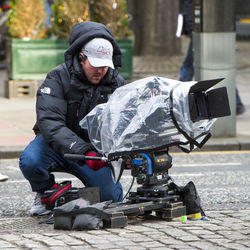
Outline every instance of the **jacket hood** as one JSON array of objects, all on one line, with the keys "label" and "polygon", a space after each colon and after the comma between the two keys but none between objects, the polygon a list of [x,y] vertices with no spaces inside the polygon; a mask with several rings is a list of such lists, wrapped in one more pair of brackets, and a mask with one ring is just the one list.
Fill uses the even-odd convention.
[{"label": "jacket hood", "polygon": [[86,43],[94,38],[104,38],[108,40],[112,43],[113,47],[113,61],[115,69],[116,72],[117,70],[117,75],[121,66],[121,52],[110,30],[104,25],[100,23],[92,22],[82,22],[75,24],[72,29],[69,41],[70,45],[69,47],[64,54],[65,58],[65,62],[69,72],[72,72],[74,67],[75,63],[74,57],[78,56],[79,53],[81,49]]}]

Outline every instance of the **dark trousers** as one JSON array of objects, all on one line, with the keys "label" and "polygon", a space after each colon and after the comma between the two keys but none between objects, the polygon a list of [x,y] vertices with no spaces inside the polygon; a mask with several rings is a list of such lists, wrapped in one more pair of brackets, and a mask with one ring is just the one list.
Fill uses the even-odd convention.
[{"label": "dark trousers", "polygon": [[181,67],[180,72],[180,78],[179,80],[184,82],[187,81],[192,81],[192,79],[194,75],[194,67],[193,62],[194,64],[193,53],[193,40],[191,36],[188,49],[186,57]]},{"label": "dark trousers", "polygon": [[41,192],[50,188],[55,184],[55,177],[51,172],[63,172],[71,174],[75,176],[82,181],[83,184],[88,187],[99,187],[100,193],[100,197],[101,201],[109,200],[113,200],[113,202],[117,202],[122,200],[123,196],[123,191],[122,187],[120,183],[116,184],[113,179],[110,167],[104,167],[97,171],[90,169],[86,164],[82,166],[79,165],[75,162],[64,158],[55,152],[44,140],[42,136],[38,136],[27,146],[23,152],[20,157],[19,165],[22,172],[24,176],[29,182],[33,191],[37,192]]}]

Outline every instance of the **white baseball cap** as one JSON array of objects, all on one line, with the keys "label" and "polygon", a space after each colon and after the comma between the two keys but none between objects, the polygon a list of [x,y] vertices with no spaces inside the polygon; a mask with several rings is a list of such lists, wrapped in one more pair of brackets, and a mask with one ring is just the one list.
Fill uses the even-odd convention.
[{"label": "white baseball cap", "polygon": [[86,43],[82,49],[83,54],[86,55],[90,63],[93,67],[103,67],[107,66],[113,69],[114,69],[114,66],[112,58],[113,54],[113,47],[110,41],[107,40],[103,38],[95,38]]}]

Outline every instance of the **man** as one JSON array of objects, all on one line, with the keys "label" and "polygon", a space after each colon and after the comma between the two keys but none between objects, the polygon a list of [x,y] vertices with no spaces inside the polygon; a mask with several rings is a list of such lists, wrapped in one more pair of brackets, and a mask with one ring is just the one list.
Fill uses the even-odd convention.
[{"label": "man", "polygon": [[80,165],[76,162],[68,160],[63,157],[65,153],[78,154],[83,154],[94,149],[90,143],[88,137],[87,132],[82,130],[79,126],[79,121],[98,104],[108,101],[108,96],[118,87],[126,83],[118,73],[121,66],[121,52],[110,30],[102,24],[91,22],[82,22],[75,25],[72,29],[70,37],[70,45],[65,54],[65,63],[61,65],[49,72],[45,80],[38,90],[36,106],[37,121],[33,129],[36,135],[35,139],[26,147],[20,157],[20,168],[24,176],[29,182],[33,191],[37,193],[34,204],[30,211],[30,215],[39,215],[47,212],[44,204],[41,203],[41,196],[45,190],[54,189],[58,188],[54,175],[50,172],[64,172],[72,174],[81,180],[85,186],[98,186],[100,191],[100,197],[101,201],[108,200],[115,202],[121,201],[123,194],[121,183],[115,184],[111,174],[110,168],[106,167],[104,162],[85,161],[84,165]]}]

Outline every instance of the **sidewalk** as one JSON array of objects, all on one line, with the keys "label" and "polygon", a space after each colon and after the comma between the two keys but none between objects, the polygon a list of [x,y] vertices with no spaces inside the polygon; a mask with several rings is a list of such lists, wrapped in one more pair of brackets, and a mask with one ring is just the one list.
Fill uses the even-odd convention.
[{"label": "sidewalk", "polygon": [[[0,96],[0,158],[17,158],[26,145],[34,138],[32,128],[35,122],[36,117],[35,112],[35,99],[8,99]],[[237,133],[236,137],[230,138],[211,138],[201,150],[250,150],[250,131],[249,127],[250,121],[250,49],[250,41],[241,41],[236,44],[237,71],[236,78],[236,82],[240,95],[247,110],[244,114],[236,117],[237,121],[236,120]],[[156,75],[174,79],[178,79],[179,69],[185,54],[168,58],[164,57],[160,58],[148,58],[134,57],[133,66],[134,78],[133,80],[142,78],[147,76]],[[7,78],[7,74],[5,70],[0,70],[0,88],[3,89],[2,86]],[[4,96],[0,91],[0,95]]]}]

